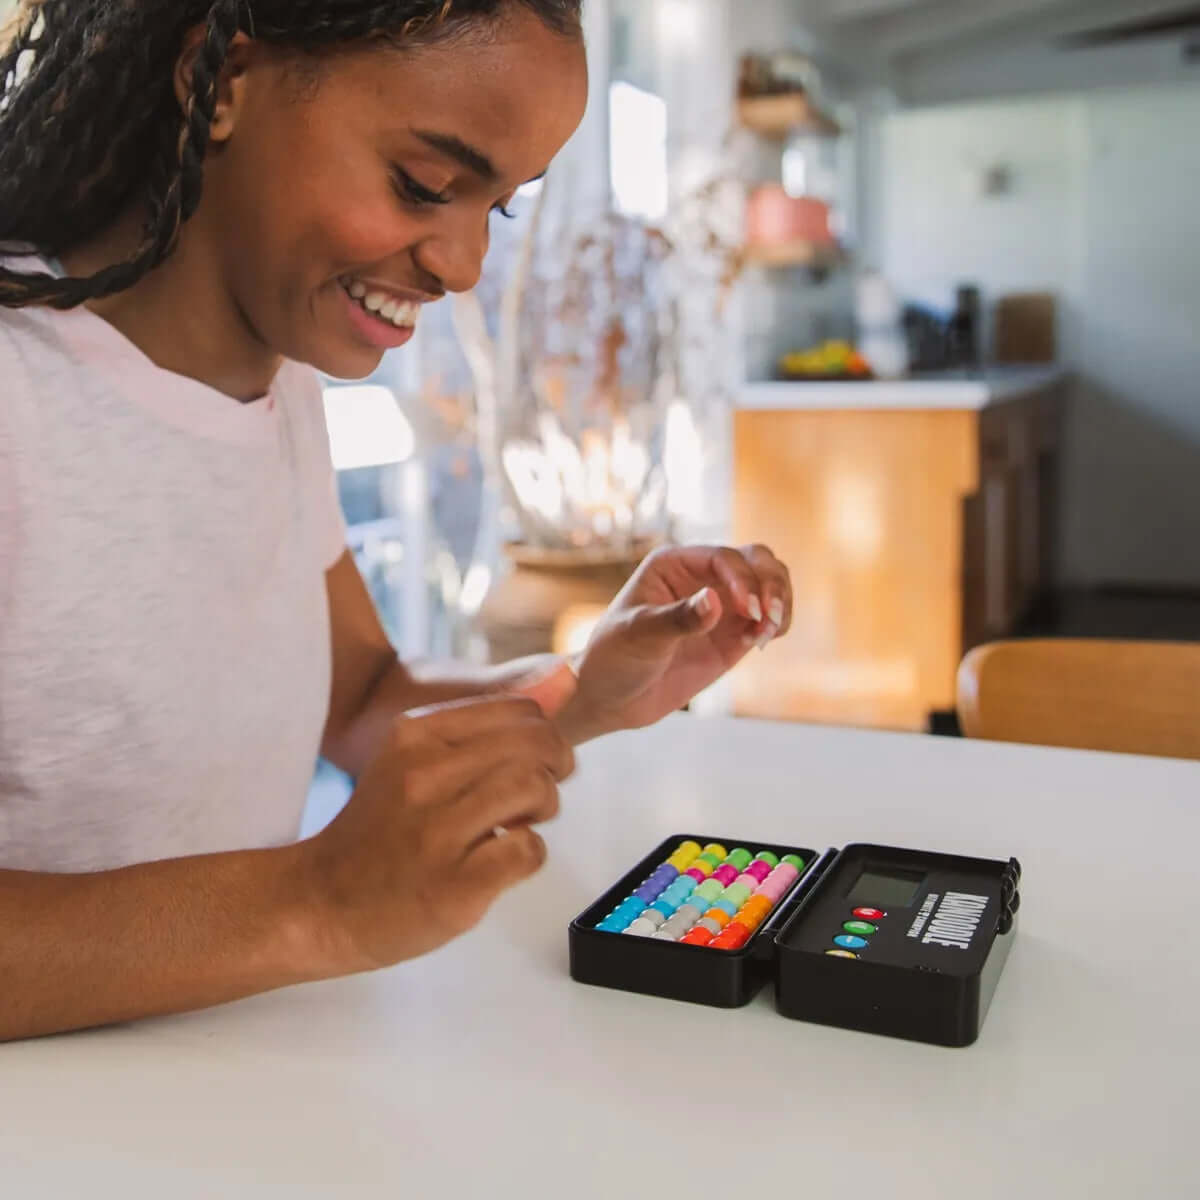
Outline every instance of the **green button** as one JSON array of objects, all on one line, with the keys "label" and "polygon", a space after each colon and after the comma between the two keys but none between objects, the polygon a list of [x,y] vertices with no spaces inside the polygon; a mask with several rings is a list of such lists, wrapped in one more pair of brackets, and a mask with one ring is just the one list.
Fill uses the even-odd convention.
[{"label": "green button", "polygon": [[843,924],[843,929],[848,933],[860,936],[868,936],[877,932],[877,926],[868,922],[860,921],[848,921]]},{"label": "green button", "polygon": [[773,868],[779,864],[779,858],[773,853],[769,851],[760,851],[756,856],[756,858],[766,863]]},{"label": "green button", "polygon": [[797,870],[803,872],[805,865],[804,860],[794,854],[788,854],[783,857],[781,862],[786,863],[792,866]]},{"label": "green button", "polygon": [[754,859],[750,851],[744,848],[736,848],[728,854],[727,861],[738,868],[739,871],[744,871],[745,867]]}]

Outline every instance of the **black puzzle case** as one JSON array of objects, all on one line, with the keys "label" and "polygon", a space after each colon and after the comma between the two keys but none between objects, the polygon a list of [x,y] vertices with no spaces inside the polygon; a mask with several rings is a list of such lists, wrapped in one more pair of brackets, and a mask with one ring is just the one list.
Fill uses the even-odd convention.
[{"label": "black puzzle case", "polygon": [[[694,1003],[731,1008],[747,1004],[768,980],[776,983],[776,1008],[785,1017],[950,1046],[966,1046],[976,1040],[1015,934],[1020,867],[1016,860],[999,861],[864,844],[819,853],[809,848],[680,833],[665,840],[569,924],[570,975],[581,982]],[[657,868],[683,841],[747,844],[778,855],[796,854],[807,864],[800,877],[742,949],[729,951],[598,930],[595,926]],[[843,932],[848,928],[864,933],[863,915],[874,913],[862,938]]]}]

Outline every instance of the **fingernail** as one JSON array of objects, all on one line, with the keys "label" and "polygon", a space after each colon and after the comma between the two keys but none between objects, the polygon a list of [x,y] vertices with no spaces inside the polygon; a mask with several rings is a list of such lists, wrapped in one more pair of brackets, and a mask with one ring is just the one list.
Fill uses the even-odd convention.
[{"label": "fingernail", "polygon": [[712,600],[708,589],[706,588],[697,593],[692,599],[691,604],[694,610],[702,617],[707,616],[711,610],[712,604]]},{"label": "fingernail", "polygon": [[764,650],[775,638],[778,632],[778,627],[775,623],[768,624],[764,632],[757,640],[756,645],[759,650]]},{"label": "fingernail", "polygon": [[770,603],[768,610],[768,615],[770,620],[777,628],[781,627],[783,622],[784,608],[782,600],[778,598],[773,598]]},{"label": "fingernail", "polygon": [[761,604],[757,596],[751,594],[748,604],[748,611],[751,619],[759,623],[763,617]]}]

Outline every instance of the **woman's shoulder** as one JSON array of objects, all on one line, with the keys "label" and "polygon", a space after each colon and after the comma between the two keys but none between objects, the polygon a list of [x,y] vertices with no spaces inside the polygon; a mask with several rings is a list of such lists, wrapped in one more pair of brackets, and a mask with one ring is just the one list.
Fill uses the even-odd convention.
[{"label": "woman's shoulder", "polygon": [[0,307],[0,378],[7,390],[34,371],[39,377],[44,369],[52,367],[55,360],[64,357],[64,351],[44,313],[35,308],[14,308]]},{"label": "woman's shoulder", "polygon": [[[58,334],[58,327],[68,315],[43,305],[31,305],[23,307],[0,306],[0,365],[7,383],[11,374],[23,364],[37,366],[39,376],[42,367],[50,365],[55,359],[64,360],[70,357],[63,341]],[[25,273],[50,273],[50,268],[44,259],[31,253],[14,254],[10,247],[0,252],[0,267]]]}]

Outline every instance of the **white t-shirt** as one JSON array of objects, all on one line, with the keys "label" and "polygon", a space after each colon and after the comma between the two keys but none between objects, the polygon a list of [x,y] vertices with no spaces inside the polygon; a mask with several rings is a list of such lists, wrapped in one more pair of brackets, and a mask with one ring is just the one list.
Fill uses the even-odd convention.
[{"label": "white t-shirt", "polygon": [[328,708],[331,642],[324,573],[345,549],[345,532],[335,492],[318,377],[309,367],[285,363],[266,397],[245,405],[191,379],[161,369],[105,321],[84,309],[62,312],[40,308],[0,311],[0,868],[77,872],[183,855],[282,844],[296,838]]}]

